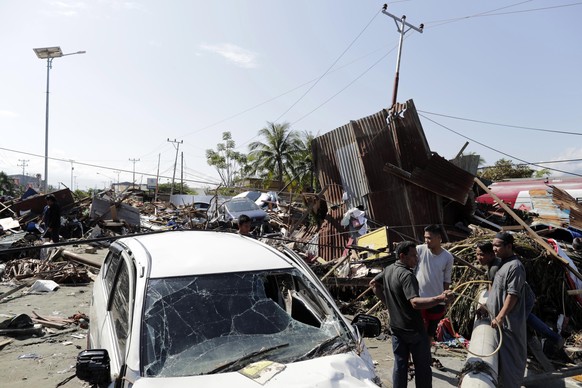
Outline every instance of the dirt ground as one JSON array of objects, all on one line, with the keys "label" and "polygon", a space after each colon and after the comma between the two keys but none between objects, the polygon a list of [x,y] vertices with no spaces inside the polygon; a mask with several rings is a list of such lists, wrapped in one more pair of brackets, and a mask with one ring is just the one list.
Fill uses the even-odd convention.
[{"label": "dirt ground", "polygon": [[[74,325],[62,330],[54,329],[46,330],[44,336],[25,336],[18,338],[0,336],[0,342],[12,338],[12,342],[0,349],[0,375],[3,381],[0,385],[7,387],[55,387],[59,384],[75,374],[75,366],[77,354],[86,347],[86,340],[87,330]],[[33,311],[42,316],[54,316],[67,318],[76,313],[80,312],[88,315],[92,285],[70,287],[62,286],[55,291],[44,294],[35,295],[18,292],[0,303],[0,321],[17,314],[26,314],[32,317]],[[66,387],[86,387],[90,386],[75,377],[62,386]],[[9,291],[12,287],[0,284],[0,293]]]}]

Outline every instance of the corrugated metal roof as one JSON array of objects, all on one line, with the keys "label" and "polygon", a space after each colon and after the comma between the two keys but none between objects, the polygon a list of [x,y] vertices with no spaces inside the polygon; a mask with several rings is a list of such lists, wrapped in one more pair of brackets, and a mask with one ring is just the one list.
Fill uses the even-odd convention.
[{"label": "corrugated metal roof", "polygon": [[[339,222],[347,209],[363,204],[370,219],[389,228],[390,241],[413,240],[422,240],[424,226],[434,223],[442,223],[443,217],[442,198],[436,192],[449,198],[463,202],[473,183],[473,176],[431,152],[412,100],[402,104],[397,104],[390,112],[383,110],[373,115],[349,123],[314,139],[313,150],[316,171],[322,187],[327,187],[324,196],[328,203],[341,204],[344,190],[349,196],[345,206],[330,211],[320,233],[320,256],[329,260],[340,256],[347,239]],[[383,170],[386,164],[392,165],[414,177],[410,182]],[[332,248],[324,248],[324,244],[329,244]]]}]

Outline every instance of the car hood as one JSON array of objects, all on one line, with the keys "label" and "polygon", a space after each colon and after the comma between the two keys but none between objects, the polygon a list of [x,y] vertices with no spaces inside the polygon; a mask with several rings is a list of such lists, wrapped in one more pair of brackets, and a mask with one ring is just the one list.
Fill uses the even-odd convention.
[{"label": "car hood", "polygon": [[[374,378],[378,381],[372,365],[354,353],[354,352],[322,357],[284,365],[284,369],[269,379],[263,386],[269,388],[304,387],[318,387],[322,388],[341,387],[379,387],[373,382]],[[220,387],[255,388],[261,386],[260,382],[255,381],[239,372],[230,372],[217,374],[182,377],[160,378],[141,378],[134,383],[133,388],[149,388],[170,386],[174,388],[190,387],[194,385],[208,387]]]}]

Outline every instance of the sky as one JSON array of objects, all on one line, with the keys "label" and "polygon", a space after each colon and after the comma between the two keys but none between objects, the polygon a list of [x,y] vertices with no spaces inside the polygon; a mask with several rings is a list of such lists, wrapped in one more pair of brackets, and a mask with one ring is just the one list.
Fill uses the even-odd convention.
[{"label": "sky", "polygon": [[[176,179],[180,178],[182,156],[184,180],[192,187],[212,187],[220,181],[217,172],[206,163],[205,149],[215,149],[224,131],[230,131],[239,151],[247,154],[250,141],[261,140],[256,133],[269,122],[290,123],[293,130],[320,135],[391,106],[399,37],[394,19],[381,12],[383,2],[346,0],[114,1],[0,0],[0,38],[3,51],[0,75],[0,170],[10,174],[44,174],[47,61],[37,58],[32,48],[59,46],[64,53],[87,52],[54,59],[50,70],[49,119],[49,184],[55,187],[102,188],[113,182],[133,180],[144,183],[159,172],[161,184],[171,180],[179,141]],[[478,153],[488,166],[502,158],[528,163],[582,159],[582,33],[578,24],[582,11],[582,0],[500,0],[478,1],[456,0],[403,0],[388,3],[388,12],[416,26],[424,24],[423,33],[407,30],[402,48],[398,102],[413,99],[432,152],[453,159],[468,140],[467,152]],[[551,175],[582,174],[582,161],[545,164],[558,170]]]}]

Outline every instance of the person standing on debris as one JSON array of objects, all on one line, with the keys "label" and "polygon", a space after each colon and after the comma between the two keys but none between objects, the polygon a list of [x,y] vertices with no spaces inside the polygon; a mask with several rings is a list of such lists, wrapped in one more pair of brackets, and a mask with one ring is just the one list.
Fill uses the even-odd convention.
[{"label": "person standing on debris", "polygon": [[393,372],[393,388],[405,388],[407,384],[408,361],[411,354],[414,363],[416,383],[416,387],[428,388],[432,387],[432,379],[430,346],[420,310],[429,308],[439,304],[449,302],[453,295],[451,291],[447,290],[436,296],[428,297],[421,297],[418,282],[413,272],[418,262],[418,256],[415,243],[407,240],[398,244],[395,251],[397,260],[394,264],[387,267],[370,282],[373,292],[387,306],[390,318],[390,327],[392,334],[392,345],[395,362]]},{"label": "person standing on debris", "polygon": [[55,243],[59,242],[59,234],[61,223],[61,211],[59,206],[54,195],[49,194],[45,197],[47,204],[44,209],[43,216],[43,222],[46,229],[45,233],[43,237],[48,238]]},{"label": "person standing on debris", "polygon": [[[442,230],[440,226],[436,225],[429,225],[424,230],[424,239],[425,243],[416,247],[419,258],[419,262],[415,272],[419,285],[421,297],[433,297],[441,294],[444,290],[448,290],[451,283],[453,263],[453,255],[442,247]],[[423,320],[428,334],[430,345],[434,339],[438,324],[445,314],[445,303],[440,303],[422,311]],[[431,360],[431,365],[441,370],[445,369],[437,358]]]},{"label": "person standing on debris", "polygon": [[251,233],[251,229],[252,225],[251,218],[245,214],[242,214],[238,219],[238,233],[245,236],[254,238],[254,237]]},{"label": "person standing on debris", "polygon": [[493,328],[502,327],[502,345],[499,351],[499,381],[504,388],[520,388],[523,380],[527,359],[527,343],[526,322],[528,313],[526,311],[526,272],[519,256],[514,253],[514,239],[512,235],[506,232],[501,232],[496,234],[492,244],[495,255],[501,259],[501,265],[494,277],[490,294],[487,299],[487,308],[492,316],[491,324]]},{"label": "person standing on debris", "polygon": [[[564,344],[564,340],[559,334],[555,332],[545,323],[531,311],[535,302],[535,295],[531,289],[527,282],[524,285],[526,308],[526,313],[528,313],[526,322],[529,327],[552,342],[558,349],[562,348]],[[487,267],[487,280],[493,281],[495,275],[501,266],[502,262],[500,258],[496,257],[491,242],[480,242],[476,244],[476,256],[480,264]]]}]

